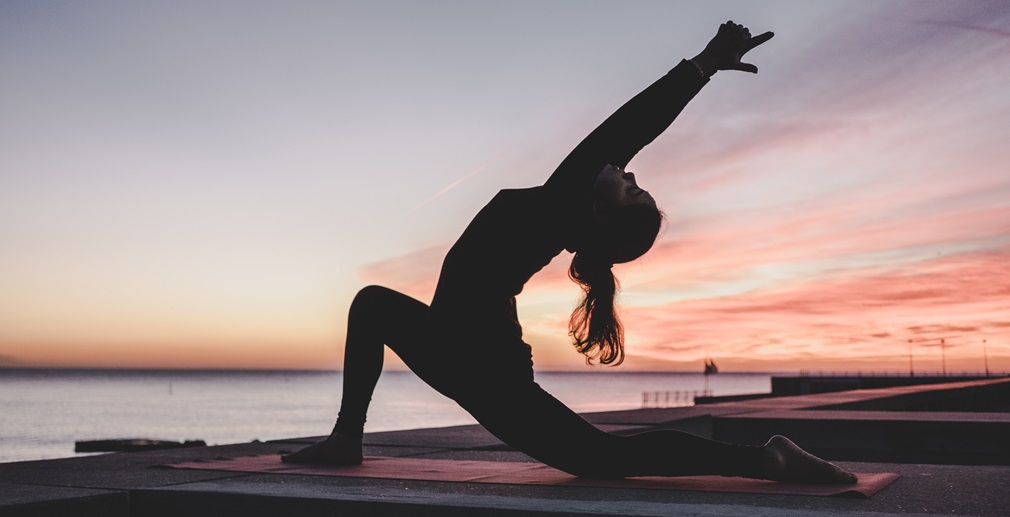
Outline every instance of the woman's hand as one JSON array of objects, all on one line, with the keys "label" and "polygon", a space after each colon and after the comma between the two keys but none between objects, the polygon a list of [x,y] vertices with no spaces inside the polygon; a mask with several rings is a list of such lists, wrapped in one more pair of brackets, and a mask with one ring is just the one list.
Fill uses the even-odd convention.
[{"label": "woman's hand", "polygon": [[699,55],[692,59],[706,77],[710,76],[719,70],[736,70],[757,73],[758,69],[755,65],[742,62],[741,59],[748,51],[772,38],[774,34],[769,31],[752,38],[747,28],[730,20],[719,27],[718,32]]}]

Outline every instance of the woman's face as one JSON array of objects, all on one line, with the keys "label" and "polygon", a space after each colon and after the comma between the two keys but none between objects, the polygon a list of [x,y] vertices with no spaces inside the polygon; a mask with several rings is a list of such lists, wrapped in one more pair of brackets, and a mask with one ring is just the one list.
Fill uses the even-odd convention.
[{"label": "woman's face", "polygon": [[608,209],[638,204],[656,207],[656,200],[646,191],[638,186],[634,174],[608,164],[600,172],[596,180],[593,191],[593,203],[594,211],[604,211]]}]

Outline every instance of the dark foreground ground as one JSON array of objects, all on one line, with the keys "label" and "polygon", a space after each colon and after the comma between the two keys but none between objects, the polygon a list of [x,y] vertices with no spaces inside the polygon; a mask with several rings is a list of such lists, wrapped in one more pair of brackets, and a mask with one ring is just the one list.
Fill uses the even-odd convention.
[{"label": "dark foreground ground", "polygon": [[[395,480],[169,469],[161,465],[201,459],[267,454],[294,450],[319,438],[308,438],[190,449],[122,453],[67,459],[0,464],[0,515],[148,516],[289,515],[443,516],[626,515],[760,516],[885,515],[902,514],[1004,516],[1010,512],[1010,412],[986,409],[1004,407],[1010,398],[1010,378],[734,401],[682,408],[629,410],[584,415],[591,421],[614,432],[634,432],[658,428],[676,428],[727,441],[759,444],[773,434],[785,434],[804,447],[857,472],[898,472],[902,478],[869,499],[680,491]],[[366,455],[497,461],[531,461],[528,457],[509,449],[478,426],[455,427],[366,434]]]}]

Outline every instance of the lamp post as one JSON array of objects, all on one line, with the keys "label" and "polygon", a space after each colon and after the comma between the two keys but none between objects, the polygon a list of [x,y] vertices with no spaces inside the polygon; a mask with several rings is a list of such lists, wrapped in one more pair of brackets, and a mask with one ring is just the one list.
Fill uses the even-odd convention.
[{"label": "lamp post", "polygon": [[945,378],[946,374],[945,359],[945,339],[941,337],[941,344],[940,342],[941,347],[942,365],[942,374]]},{"label": "lamp post", "polygon": [[987,358],[987,346],[985,338],[983,341],[984,354],[984,358],[985,370],[986,377],[989,377],[990,375]]},{"label": "lamp post", "polygon": [[909,367],[910,377],[914,377],[913,359],[912,350],[912,339],[908,339],[909,349]]}]

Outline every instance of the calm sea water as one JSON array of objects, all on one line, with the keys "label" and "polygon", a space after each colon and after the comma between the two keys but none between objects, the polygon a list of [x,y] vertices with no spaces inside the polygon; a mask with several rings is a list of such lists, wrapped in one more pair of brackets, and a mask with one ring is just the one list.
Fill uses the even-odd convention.
[{"label": "calm sea water", "polygon": [[[338,372],[51,370],[0,370],[0,462],[73,457],[75,440],[122,438],[149,438],[171,440],[201,439],[212,445],[328,434],[338,409],[342,377]],[[537,372],[538,383],[577,412],[586,412],[640,408],[643,403],[643,392],[684,392],[710,390],[715,395],[726,395],[770,392],[770,373],[722,373],[706,378],[701,374],[679,373],[579,373]],[[476,423],[472,417],[408,372],[384,372],[375,391],[366,428],[368,432]]]}]

